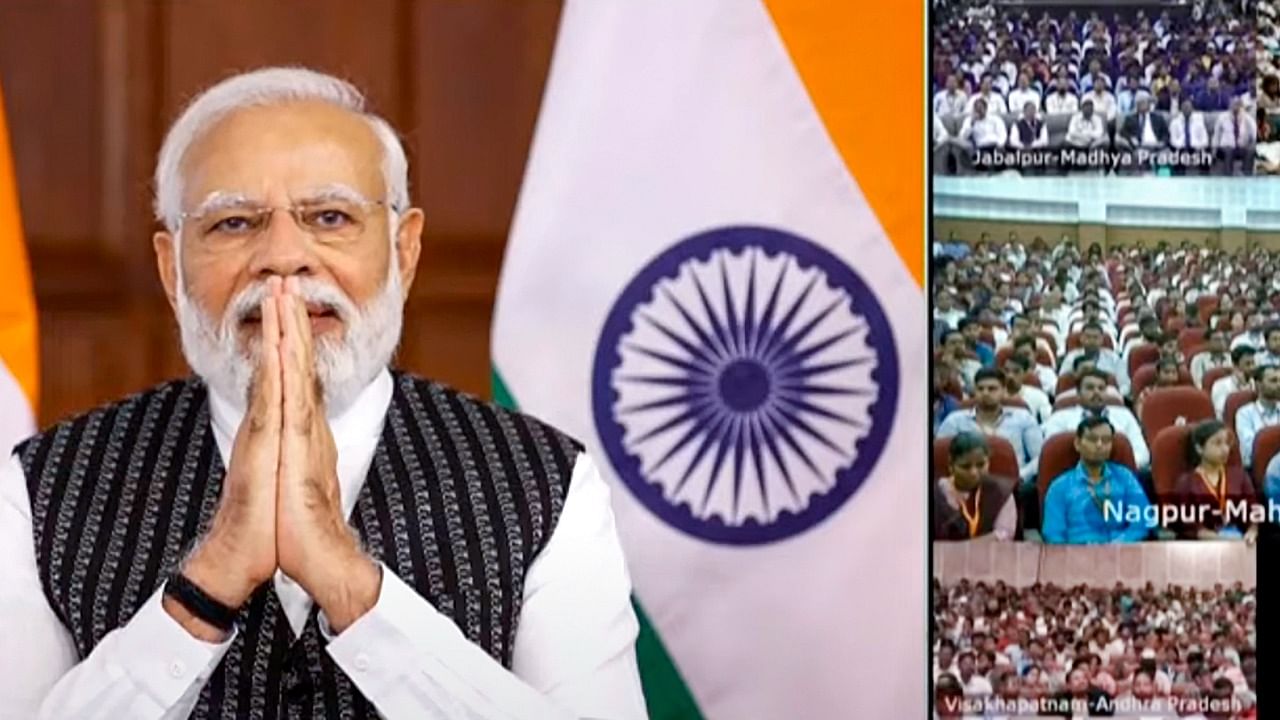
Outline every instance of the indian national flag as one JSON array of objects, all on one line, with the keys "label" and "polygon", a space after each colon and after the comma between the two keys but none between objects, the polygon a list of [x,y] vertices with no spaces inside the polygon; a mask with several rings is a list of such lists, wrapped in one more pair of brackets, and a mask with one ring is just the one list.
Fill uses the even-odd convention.
[{"label": "indian national flag", "polygon": [[0,458],[8,458],[10,447],[34,432],[38,374],[37,326],[35,304],[25,251],[2,96],[0,92]]},{"label": "indian national flag", "polygon": [[923,292],[924,172],[923,3],[810,0],[683,0],[669,3],[568,0],[501,277],[492,342],[497,397],[581,437],[608,476],[643,627],[638,652],[652,717],[727,720],[923,718],[926,707],[926,308]]}]

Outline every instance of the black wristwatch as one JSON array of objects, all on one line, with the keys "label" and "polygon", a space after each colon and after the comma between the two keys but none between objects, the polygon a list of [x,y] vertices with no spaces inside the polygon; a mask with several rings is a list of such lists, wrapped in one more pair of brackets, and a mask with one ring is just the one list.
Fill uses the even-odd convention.
[{"label": "black wristwatch", "polygon": [[232,632],[239,611],[215,599],[180,572],[175,572],[165,584],[164,595],[171,597],[189,611],[192,615],[223,632]]}]

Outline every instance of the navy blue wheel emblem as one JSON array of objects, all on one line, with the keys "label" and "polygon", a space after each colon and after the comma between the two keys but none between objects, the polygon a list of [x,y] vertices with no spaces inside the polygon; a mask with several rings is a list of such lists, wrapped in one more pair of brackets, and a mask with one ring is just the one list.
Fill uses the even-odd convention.
[{"label": "navy blue wheel emblem", "polygon": [[694,235],[659,255],[636,275],[618,297],[605,322],[594,360],[592,398],[594,420],[609,462],[632,493],[662,521],[690,535],[713,542],[739,545],[775,542],[801,533],[827,518],[854,494],[879,459],[893,424],[899,389],[899,366],[891,327],[875,296],[855,271],[828,251],[799,236],[769,227],[728,227]]}]

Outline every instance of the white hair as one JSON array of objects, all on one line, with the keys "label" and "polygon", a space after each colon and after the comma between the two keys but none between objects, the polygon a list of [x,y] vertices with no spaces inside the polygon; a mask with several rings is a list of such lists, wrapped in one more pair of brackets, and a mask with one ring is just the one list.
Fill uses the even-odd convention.
[{"label": "white hair", "polygon": [[326,102],[360,115],[368,122],[383,149],[382,167],[388,202],[395,213],[408,208],[408,161],[397,134],[385,120],[365,109],[365,97],[354,85],[342,79],[302,67],[270,67],[232,76],[207,89],[191,101],[170,128],[160,149],[154,175],[155,192],[154,209],[156,217],[176,239],[181,224],[183,185],[181,165],[188,150],[207,130],[234,111],[246,108],[307,101]]}]

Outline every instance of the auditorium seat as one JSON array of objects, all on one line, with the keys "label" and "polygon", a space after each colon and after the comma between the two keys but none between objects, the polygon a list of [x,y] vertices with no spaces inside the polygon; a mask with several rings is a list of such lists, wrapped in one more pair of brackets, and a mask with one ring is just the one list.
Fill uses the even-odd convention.
[{"label": "auditorium seat", "polygon": [[1235,416],[1240,408],[1256,399],[1256,391],[1252,390],[1245,390],[1232,393],[1227,398],[1224,405],[1223,422],[1234,432],[1236,427],[1235,420]]},{"label": "auditorium seat", "polygon": [[1199,317],[1202,322],[1206,322],[1211,315],[1216,311],[1220,303],[1220,297],[1215,294],[1212,295],[1206,294],[1198,297],[1196,303],[1199,313]]},{"label": "auditorium seat", "polygon": [[1217,380],[1224,378],[1232,373],[1234,367],[1219,367],[1210,369],[1206,371],[1203,377],[1203,383],[1201,388],[1212,396],[1212,389]]},{"label": "auditorium seat", "polygon": [[1280,426],[1269,426],[1261,429],[1255,437],[1252,451],[1254,460],[1252,474],[1255,490],[1260,493],[1264,490],[1266,469],[1271,460],[1280,450]]},{"label": "auditorium seat", "polygon": [[[1154,382],[1157,374],[1157,365],[1153,363],[1147,363],[1140,367],[1131,379],[1131,395],[1135,398],[1139,396],[1141,392]],[[1179,385],[1193,385],[1192,377],[1185,366],[1179,366]]]},{"label": "auditorium seat", "polygon": [[[1060,433],[1046,439],[1040,455],[1037,482],[1041,512],[1050,483],[1064,472],[1075,466],[1079,461],[1079,455],[1074,446],[1076,438],[1075,433]],[[1120,434],[1115,434],[1110,459],[1129,468],[1133,472],[1137,472],[1132,447],[1127,438]]]},{"label": "auditorium seat", "polygon": [[1127,368],[1130,378],[1134,378],[1141,367],[1149,363],[1155,363],[1159,357],[1159,347],[1153,343],[1143,341],[1139,344],[1134,346],[1130,349]]},{"label": "auditorium seat", "polygon": [[1067,113],[1045,114],[1045,123],[1048,143],[1050,147],[1058,147],[1062,145],[1065,139],[1072,114]]},{"label": "auditorium seat", "polygon": [[1047,341],[1051,348],[1053,353],[1057,355],[1059,351],[1057,344],[1056,336],[1052,333],[1047,331],[1042,330],[1036,333],[1036,336]]},{"label": "auditorium seat", "polygon": [[[991,451],[989,470],[990,474],[1017,480],[1020,476],[1020,469],[1016,453],[1007,439],[987,434],[985,438]],[[936,438],[933,442],[933,482],[949,474],[949,448],[952,437]]]},{"label": "auditorium seat", "polygon": [[1149,445],[1160,431],[1168,427],[1185,424],[1193,424],[1202,420],[1213,419],[1215,415],[1212,403],[1207,393],[1193,387],[1155,388],[1144,401],[1141,408],[1142,414],[1139,420],[1143,428],[1146,439]]},{"label": "auditorium seat", "polygon": [[1194,356],[1193,350],[1196,346],[1204,343],[1204,339],[1205,328],[1201,327],[1185,328],[1180,331],[1178,335],[1178,342],[1179,350],[1189,359]]}]

